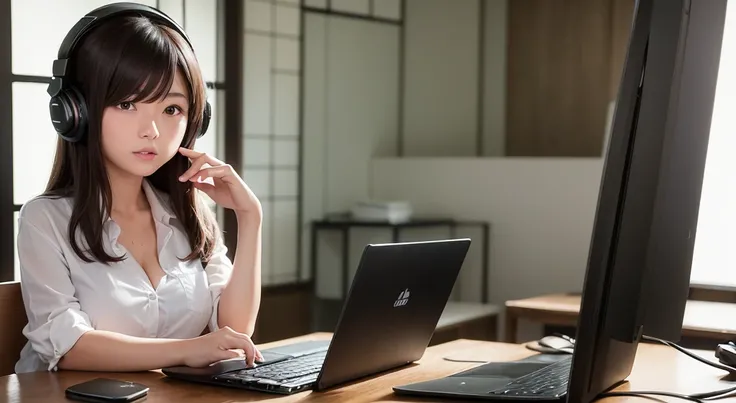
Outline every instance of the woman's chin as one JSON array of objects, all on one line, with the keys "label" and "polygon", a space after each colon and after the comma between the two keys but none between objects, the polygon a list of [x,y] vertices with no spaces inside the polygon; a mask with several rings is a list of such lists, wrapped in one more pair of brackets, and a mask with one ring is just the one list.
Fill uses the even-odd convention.
[{"label": "woman's chin", "polygon": [[145,177],[149,176],[156,172],[161,166],[157,164],[137,164],[134,166],[130,167],[129,172],[134,175]]}]

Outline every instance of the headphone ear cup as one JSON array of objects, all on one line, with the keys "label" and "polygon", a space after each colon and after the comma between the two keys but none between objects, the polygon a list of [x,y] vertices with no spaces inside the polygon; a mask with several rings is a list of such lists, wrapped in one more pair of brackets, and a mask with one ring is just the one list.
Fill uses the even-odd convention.
[{"label": "headphone ear cup", "polygon": [[81,141],[86,135],[88,127],[88,111],[86,101],[82,93],[76,87],[72,87],[71,91],[74,97],[74,105],[76,109],[78,115],[78,119],[75,131],[73,134],[72,141]]},{"label": "headphone ear cup", "polygon": [[201,138],[206,132],[208,128],[211,118],[211,104],[207,101],[205,105],[205,106],[202,118],[202,122],[201,127],[197,136],[197,138]]},{"label": "headphone ear cup", "polygon": [[62,90],[58,92],[49,99],[49,111],[52,125],[59,136],[66,138],[67,134],[73,131],[76,121],[72,103],[70,101],[66,92]]},{"label": "headphone ear cup", "polygon": [[78,142],[83,138],[87,128],[87,111],[86,104],[82,95],[75,87],[62,90],[56,95],[52,96],[49,102],[50,113],[52,124],[58,135],[67,142]]}]

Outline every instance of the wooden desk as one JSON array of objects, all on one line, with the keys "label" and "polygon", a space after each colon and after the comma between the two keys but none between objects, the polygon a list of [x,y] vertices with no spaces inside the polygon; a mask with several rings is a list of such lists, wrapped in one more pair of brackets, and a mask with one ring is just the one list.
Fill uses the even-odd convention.
[{"label": "wooden desk", "polygon": [[[0,377],[0,400],[11,403],[32,402],[68,402],[64,396],[64,391],[68,386],[98,377],[108,377],[140,382],[149,386],[150,390],[146,403],[173,402],[207,402],[230,403],[268,400],[278,402],[444,402],[448,399],[412,398],[392,394],[392,386],[447,376],[481,364],[445,361],[443,357],[465,360],[508,361],[524,358],[535,353],[521,345],[461,339],[428,348],[422,359],[414,365],[318,393],[308,391],[289,396],[281,396],[215,386],[194,384],[165,378],[159,371],[120,374],[65,371],[54,373],[43,372]],[[629,382],[620,386],[619,390],[664,390],[672,392],[685,393],[722,389],[728,387],[730,383],[720,380],[725,372],[704,365],[668,347],[656,345],[641,345]],[[300,340],[330,338],[329,334],[321,333],[260,345],[264,348]],[[642,398],[609,398],[600,401],[609,402],[648,402]],[[712,352],[697,352],[706,357],[712,356]]]},{"label": "wooden desk", "polygon": [[[551,294],[526,299],[506,301],[505,342],[517,342],[517,332],[518,322],[520,318],[537,322],[547,325],[576,326],[581,300],[581,295],[563,294]],[[688,300],[683,323],[683,336],[721,340],[730,340],[736,336],[736,304],[706,301]]]},{"label": "wooden desk", "polygon": [[[448,301],[440,317],[429,345],[435,345],[462,338],[478,340],[499,341],[498,326],[499,318],[504,309],[502,305],[483,304],[474,302]],[[328,299],[316,298],[313,306],[312,315],[312,332],[329,332],[334,330],[343,308],[343,301],[339,299]]]}]

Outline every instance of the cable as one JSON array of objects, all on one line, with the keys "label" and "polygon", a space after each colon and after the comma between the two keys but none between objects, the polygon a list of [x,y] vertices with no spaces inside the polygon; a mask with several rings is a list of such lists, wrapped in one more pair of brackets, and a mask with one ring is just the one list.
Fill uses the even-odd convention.
[{"label": "cable", "polygon": [[598,398],[611,397],[626,396],[645,397],[649,395],[656,396],[664,396],[678,398],[691,401],[700,403],[704,403],[703,400],[692,396],[681,394],[667,392],[651,391],[622,391],[618,392],[610,392],[604,393],[599,395]]},{"label": "cable", "polygon": [[695,394],[689,395],[691,396],[699,398],[706,400],[715,400],[727,397],[731,393],[736,392],[736,387],[731,387],[724,389],[710,392],[706,392]]},{"label": "cable", "polygon": [[729,397],[729,393],[736,392],[736,387],[729,387],[729,388],[708,392],[699,393],[687,395],[669,392],[651,391],[623,391],[607,392],[599,395],[600,398],[604,397],[621,396],[636,396],[657,395],[673,397],[702,403],[705,401],[711,401]]},{"label": "cable", "polygon": [[692,358],[705,364],[728,372],[730,374],[736,374],[736,368],[731,367],[723,364],[707,360],[701,357],[674,343],[654,337],[644,335],[642,338],[644,340],[658,342],[673,348]]},{"label": "cable", "polygon": [[[600,397],[617,396],[636,396],[657,395],[673,397],[702,403],[706,400],[710,401],[724,398],[736,391],[736,386],[714,391],[698,393],[688,395],[666,392],[638,391],[608,392],[600,395]],[[673,348],[689,357],[707,365],[723,370],[731,374],[736,374],[736,368],[726,365],[705,359],[672,342],[654,337],[643,335],[641,339],[649,341],[657,342]]]},{"label": "cable", "polygon": [[484,363],[482,364],[488,363],[488,361],[478,360],[471,360],[455,359],[447,357],[443,357],[444,360],[453,362],[470,363]]}]

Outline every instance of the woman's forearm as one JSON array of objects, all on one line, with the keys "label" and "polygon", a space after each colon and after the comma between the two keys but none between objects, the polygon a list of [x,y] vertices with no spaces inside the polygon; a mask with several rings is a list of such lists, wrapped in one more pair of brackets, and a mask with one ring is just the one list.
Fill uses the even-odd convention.
[{"label": "woman's forearm", "polygon": [[261,262],[262,228],[262,216],[260,212],[238,215],[238,240],[233,265],[233,271],[231,277],[221,293],[218,311],[218,327],[228,326],[234,330],[252,336],[254,331],[256,320],[260,306],[261,292]]},{"label": "woman's forearm", "polygon": [[68,351],[58,364],[60,369],[91,371],[116,371],[123,372],[152,370],[170,366],[183,365],[187,340],[147,338],[140,338],[107,331],[94,330],[88,332],[81,336],[72,349]]}]

